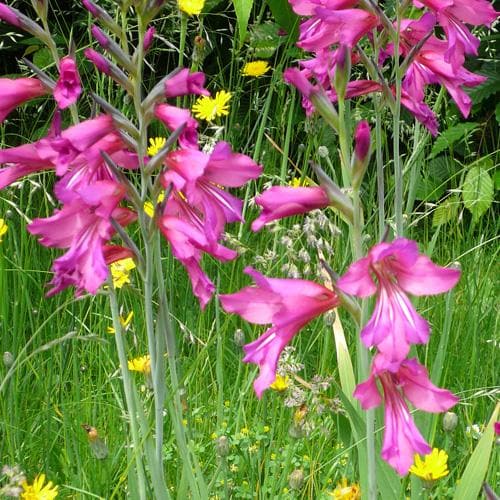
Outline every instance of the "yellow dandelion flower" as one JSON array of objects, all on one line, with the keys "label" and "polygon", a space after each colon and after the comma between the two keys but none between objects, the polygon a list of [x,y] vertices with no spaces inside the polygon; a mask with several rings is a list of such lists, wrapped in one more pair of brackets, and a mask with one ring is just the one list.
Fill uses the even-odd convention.
[{"label": "yellow dandelion flower", "polygon": [[198,98],[192,108],[193,113],[197,118],[209,121],[213,121],[217,117],[229,114],[229,107],[228,103],[232,97],[231,93],[224,90],[217,92],[214,98],[207,96],[202,96]]},{"label": "yellow dandelion flower", "polygon": [[437,448],[433,448],[432,452],[425,456],[423,461],[417,453],[414,458],[414,464],[409,468],[410,472],[423,480],[426,487],[431,487],[434,482],[435,481],[449,474],[448,465],[447,467],[448,456],[446,452]]},{"label": "yellow dandelion flower", "polygon": [[51,500],[55,498],[58,494],[58,486],[53,485],[52,481],[50,481],[44,486],[45,478],[45,474],[40,474],[34,479],[33,484],[29,485],[26,481],[23,481],[21,485],[23,489],[23,491],[20,498],[23,500]]},{"label": "yellow dandelion flower", "polygon": [[[143,206],[144,211],[148,217],[153,218],[154,214],[154,207],[152,202],[150,201],[146,201]],[[162,192],[158,195],[157,200],[157,204],[161,203],[165,198],[165,194],[166,193]]]},{"label": "yellow dandelion flower", "polygon": [[126,284],[130,283],[130,271],[136,267],[136,266],[132,258],[126,258],[114,262],[110,265],[110,269],[112,277],[113,283],[114,288],[122,288]]},{"label": "yellow dandelion flower", "polygon": [[259,60],[246,63],[242,69],[241,72],[243,76],[255,77],[259,77],[263,75],[271,69],[267,61]]},{"label": "yellow dandelion flower", "polygon": [[302,187],[309,186],[311,185],[310,181],[306,178],[300,179],[302,178],[295,177],[288,183],[289,185],[290,186],[295,188],[298,187]]},{"label": "yellow dandelion flower", "polygon": [[178,4],[179,10],[185,13],[189,16],[198,15],[200,14],[205,4],[205,0],[178,0]]},{"label": "yellow dandelion flower", "polygon": [[166,142],[166,138],[162,137],[157,137],[153,138],[149,138],[149,144],[150,144],[147,150],[148,157],[152,157],[160,151],[164,146]]},{"label": "yellow dandelion flower", "polygon": [[[134,313],[132,310],[131,313],[130,311],[126,317],[125,317],[121,315],[119,316],[119,320],[122,327],[124,331],[128,330],[129,327],[131,323]],[[111,334],[115,334],[117,332],[116,331],[113,326],[108,326],[107,329],[107,333]]]},{"label": "yellow dandelion flower", "polygon": [[289,377],[287,376],[284,377],[278,374],[277,373],[275,380],[270,386],[270,388],[278,392],[284,392],[289,386]]},{"label": "yellow dandelion flower", "polygon": [[340,500],[357,500],[361,499],[360,486],[356,483],[348,485],[347,479],[343,478],[341,482],[337,484],[336,488],[331,492],[329,493],[332,498]]},{"label": "yellow dandelion flower", "polygon": [[135,371],[140,372],[148,376],[151,372],[151,367],[150,356],[149,354],[144,356],[132,359],[128,361],[128,369],[131,371]]},{"label": "yellow dandelion flower", "polygon": [[2,238],[8,230],[8,227],[3,218],[0,218],[0,243],[2,242]]}]

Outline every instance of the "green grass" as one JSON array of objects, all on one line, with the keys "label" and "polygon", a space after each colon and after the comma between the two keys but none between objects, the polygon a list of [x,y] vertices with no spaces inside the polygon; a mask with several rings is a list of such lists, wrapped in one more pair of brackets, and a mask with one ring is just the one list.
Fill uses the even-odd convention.
[{"label": "green grass", "polygon": [[[10,227],[0,246],[0,352],[12,352],[17,365],[4,385],[8,367],[0,364],[0,464],[19,464],[31,479],[42,471],[59,486],[61,498],[126,498],[127,471],[131,464],[130,439],[115,344],[105,328],[111,324],[109,307],[103,295],[75,301],[70,291],[49,299],[44,297],[52,259],[58,254],[38,245],[25,229],[27,219],[50,214],[54,208],[50,196],[51,175],[44,174],[0,192],[0,214]],[[264,331],[223,313],[215,299],[201,313],[183,269],[164,251],[164,269],[179,348],[179,360],[185,391],[182,396],[187,431],[214,498],[322,498],[342,477],[358,482],[357,454],[350,428],[336,390],[339,381],[331,325],[322,317],[304,329],[292,342],[294,359],[305,366],[296,374],[309,383],[317,376],[330,381],[319,394],[295,381],[285,394],[268,390],[260,402],[251,390],[257,368],[241,363],[242,348],[233,341],[236,330],[242,328],[247,343]],[[433,326],[430,344],[415,350],[439,384],[459,394],[458,427],[448,434],[441,427],[441,416],[416,415],[433,445],[448,450],[450,475],[439,483],[434,498],[449,498],[477,442],[466,432],[466,426],[486,424],[498,398],[498,243],[498,223],[491,208],[477,223],[471,224],[469,213],[437,229],[432,226],[432,208],[417,200],[407,218],[412,223],[407,235],[419,241],[421,250],[431,251],[433,260],[443,265],[459,261],[463,278],[449,297],[445,295],[418,300],[418,307]],[[283,184],[295,176],[313,176],[307,163],[312,159],[340,178],[336,138],[317,120],[306,123],[296,93],[282,83],[281,72],[295,57],[293,50],[279,49],[271,60],[275,72],[257,81],[245,79],[238,73],[248,53],[233,46],[225,13],[208,22],[207,34],[221,39],[206,60],[211,90],[227,89],[235,93],[222,136],[237,150],[252,156],[264,165],[264,178],[238,193],[247,200],[246,217],[249,222],[258,214],[249,201],[269,181]],[[278,231],[251,232],[248,225],[230,228],[231,235],[244,251],[236,262],[222,265],[206,258],[204,266],[222,294],[232,292],[251,282],[241,271],[248,264],[271,276],[286,276],[283,265],[292,263],[303,276],[318,280],[319,255],[301,216],[280,223]],[[124,311],[134,311],[133,323],[126,336],[131,358],[146,354],[147,344],[137,282],[118,293]],[[333,251],[322,248],[330,266],[341,274],[352,260],[345,226],[332,211],[325,212],[341,234],[318,230]],[[23,142],[26,138],[43,135],[48,122],[33,120],[32,105],[2,129],[2,147]],[[167,483],[174,495],[182,490],[180,464],[170,423],[166,418],[164,448]],[[368,236],[366,248],[377,242],[374,161],[363,186]],[[109,457],[98,461],[92,454],[82,424],[94,425],[109,447]],[[339,312],[350,348],[356,345],[356,330],[345,312]],[[112,86],[89,72],[86,77],[92,86],[112,99]],[[287,478],[296,469],[305,472],[302,490],[291,492]],[[390,155],[386,150],[387,214],[392,214]],[[495,449],[487,480],[493,486],[500,482]],[[293,389],[302,391],[303,408],[286,406]],[[152,398],[140,375],[134,376],[147,408]],[[217,447],[223,434],[231,443],[225,457],[218,456]],[[353,115],[369,116],[368,103],[353,104]],[[175,61],[175,55],[158,51],[151,54],[152,68],[165,56]],[[425,148],[418,169],[425,173],[432,140]],[[163,23],[175,34],[176,20],[167,18]],[[328,146],[329,160],[318,154],[318,146]],[[293,247],[280,241],[291,233]],[[380,436],[381,414],[377,414],[376,427]],[[456,187],[453,180],[446,179],[446,187]],[[470,161],[467,148],[461,154]],[[231,58],[222,47],[231,48]],[[448,340],[440,345],[443,334]]]}]

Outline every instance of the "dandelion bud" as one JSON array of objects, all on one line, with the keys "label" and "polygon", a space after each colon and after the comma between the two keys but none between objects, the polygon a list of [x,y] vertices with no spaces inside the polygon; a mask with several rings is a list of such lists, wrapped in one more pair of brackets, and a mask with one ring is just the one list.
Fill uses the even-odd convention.
[{"label": "dandelion bud", "polygon": [[321,158],[328,158],[329,156],[329,151],[327,147],[325,146],[319,146],[318,149],[318,156]]},{"label": "dandelion bud", "polygon": [[352,185],[354,189],[358,189],[361,184],[364,175],[370,158],[370,145],[371,141],[370,130],[367,120],[365,120],[358,123],[354,134],[355,144],[354,153],[352,163]]},{"label": "dandelion bud", "polygon": [[301,490],[303,486],[304,482],[304,474],[302,470],[300,469],[296,469],[289,475],[288,479],[289,485],[292,490]]},{"label": "dandelion bud", "polygon": [[228,438],[223,435],[216,439],[216,452],[218,456],[222,458],[226,457],[229,453],[230,449],[230,444]]},{"label": "dandelion bud", "polygon": [[143,48],[144,52],[147,52],[150,48],[152,44],[156,31],[154,27],[149,27],[146,32],[144,36],[143,43]]},{"label": "dandelion bud", "polygon": [[14,357],[12,353],[7,351],[3,353],[3,362],[6,368],[10,368],[14,363]]},{"label": "dandelion bud", "polygon": [[234,342],[237,346],[242,347],[245,343],[245,336],[244,332],[240,329],[237,329],[234,334]]},{"label": "dandelion bud", "polygon": [[336,66],[335,71],[334,84],[335,90],[339,99],[344,99],[346,91],[347,85],[349,81],[351,70],[351,53],[349,48],[345,45],[340,45],[336,53]]},{"label": "dandelion bud", "polygon": [[453,431],[456,427],[458,422],[458,416],[453,412],[446,412],[443,416],[442,426],[445,431],[449,432]]}]

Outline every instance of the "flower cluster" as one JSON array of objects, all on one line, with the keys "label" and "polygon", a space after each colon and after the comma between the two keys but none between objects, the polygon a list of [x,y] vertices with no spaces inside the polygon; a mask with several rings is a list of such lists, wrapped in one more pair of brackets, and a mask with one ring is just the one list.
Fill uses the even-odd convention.
[{"label": "flower cluster", "polygon": [[[290,0],[291,7],[299,15],[308,17],[301,23],[298,46],[313,54],[312,58],[300,61],[300,69],[292,68],[285,71],[285,80],[297,87],[303,95],[303,106],[309,115],[315,109],[310,97],[319,93],[325,94],[333,103],[338,99],[337,92],[343,92],[345,98],[352,98],[375,92],[383,92],[389,101],[393,100],[396,91],[395,86],[384,78],[386,57],[394,53],[394,40],[397,36],[400,55],[404,57],[401,94],[401,102],[433,135],[437,135],[438,125],[434,113],[424,101],[426,85],[439,84],[446,88],[464,117],[468,116],[472,102],[463,87],[475,87],[484,81],[484,77],[471,73],[463,67],[466,54],[477,55],[479,40],[471,34],[467,25],[480,26],[490,26],[499,15],[487,0],[476,0],[469,2],[462,0],[438,0],[413,2],[416,7],[427,9],[419,19],[403,19],[398,23],[391,23],[384,13],[374,8],[368,3],[360,4],[354,1],[326,3],[320,0]],[[367,67],[370,79],[348,81],[350,65],[362,63]],[[358,47],[363,39],[380,57],[367,66],[365,53]],[[388,36],[380,36],[377,40],[387,40],[385,47],[374,47],[373,29],[384,30]],[[438,24],[445,31],[446,39],[439,38],[432,33]]]},{"label": "flower cluster", "polygon": [[[174,137],[166,147],[166,140],[153,140],[147,152],[137,147],[138,132],[136,126],[103,99],[93,96],[105,113],[63,129],[60,111],[56,116],[47,136],[33,143],[0,150],[0,190],[29,174],[50,169],[56,173],[55,196],[62,205],[51,217],[34,219],[27,229],[45,246],[66,249],[65,253],[53,262],[50,296],[74,285],[77,297],[87,293],[96,294],[110,274],[110,265],[117,262],[112,268],[114,287],[120,287],[129,282],[129,272],[141,257],[123,234],[128,225],[147,214],[169,243],[173,254],[185,267],[191,280],[194,293],[204,308],[216,288],[201,268],[202,255],[206,253],[222,261],[234,260],[236,252],[219,244],[227,223],[242,222],[242,201],[228,192],[227,188],[239,187],[260,175],[262,169],[248,156],[234,152],[227,142],[218,142],[210,153],[202,152],[198,142],[198,123],[189,110],[174,106],[164,101],[184,95],[198,95],[210,101],[210,94],[204,86],[205,78],[203,73],[181,69],[164,78],[143,100],[142,105],[148,120],[158,119]],[[59,77],[56,83],[41,71],[40,78],[0,79],[0,121],[17,106],[30,99],[52,93],[59,111],[75,104],[82,90],[75,59],[68,55],[59,61]],[[93,49],[86,49],[85,55],[99,71],[111,77],[130,93],[134,67],[130,59],[103,29],[93,25],[91,32],[97,42],[117,63]],[[202,118],[209,120],[227,112],[227,102],[232,95],[227,92],[218,92],[213,109],[207,110],[205,104],[195,109]],[[144,170],[156,178],[155,191],[156,204],[151,203],[149,193],[138,194],[132,177],[142,175]],[[0,18],[22,28],[28,21],[15,9],[0,3]],[[102,26],[113,31],[112,19],[90,0],[84,0],[84,5]],[[154,33],[148,30],[143,44],[149,47]],[[113,244],[111,239],[118,233],[124,245]],[[29,21],[30,31],[40,29],[33,21]]]}]

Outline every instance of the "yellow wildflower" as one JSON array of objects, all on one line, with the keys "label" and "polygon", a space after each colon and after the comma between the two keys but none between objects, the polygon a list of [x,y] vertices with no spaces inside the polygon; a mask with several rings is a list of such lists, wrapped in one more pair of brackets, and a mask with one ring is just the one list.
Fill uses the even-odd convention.
[{"label": "yellow wildflower", "polygon": [[205,4],[205,0],[178,0],[178,6],[181,11],[185,13],[189,16],[198,15],[200,14]]},{"label": "yellow wildflower", "polygon": [[270,431],[270,427],[266,425],[263,427],[263,431],[266,433],[268,433]]},{"label": "yellow wildflower", "polygon": [[[144,211],[148,217],[153,218],[154,214],[154,207],[152,202],[150,201],[146,201],[143,206]],[[166,193],[162,192],[158,195],[157,200],[157,204],[161,203],[165,198],[165,194]]]},{"label": "yellow wildflower", "polygon": [[270,458],[272,461],[276,460],[277,456],[276,453],[271,453]]},{"label": "yellow wildflower", "polygon": [[258,60],[246,63],[242,69],[241,72],[243,76],[258,77],[263,75],[271,69],[267,61]]},{"label": "yellow wildflower", "polygon": [[275,380],[270,386],[270,388],[278,392],[284,392],[289,386],[289,377],[286,376],[284,377],[278,374],[277,373]]},{"label": "yellow wildflower", "polygon": [[2,241],[3,234],[4,236],[6,232],[7,232],[8,228],[7,224],[5,223],[4,219],[0,218],[0,244]]},{"label": "yellow wildflower", "polygon": [[288,183],[289,185],[290,186],[295,188],[297,187],[301,187],[310,186],[310,181],[306,178],[300,179],[302,178],[295,177]]},{"label": "yellow wildflower", "polygon": [[150,144],[147,150],[148,157],[152,157],[160,151],[164,146],[166,142],[166,138],[162,137],[157,137],[153,138],[149,138],[149,144]]},{"label": "yellow wildflower", "polygon": [[257,444],[255,444],[251,445],[248,449],[249,453],[256,453],[258,451],[259,447]]},{"label": "yellow wildflower", "polygon": [[136,266],[132,258],[126,258],[114,262],[110,265],[110,269],[112,277],[113,283],[114,288],[122,288],[126,284],[130,283],[130,271],[136,267]]},{"label": "yellow wildflower", "polygon": [[230,471],[234,473],[238,471],[239,469],[238,465],[237,465],[233,463],[233,464],[230,465]]},{"label": "yellow wildflower", "polygon": [[217,439],[218,435],[217,437],[217,433],[213,432],[210,437],[211,437],[212,441],[213,440]]},{"label": "yellow wildflower", "polygon": [[21,485],[23,489],[21,496],[21,500],[53,500],[58,494],[58,486],[53,485],[52,481],[49,481],[44,487],[45,478],[45,474],[41,474],[36,476],[34,480],[32,485],[30,485],[24,480]]},{"label": "yellow wildflower", "polygon": [[213,121],[217,117],[229,114],[229,108],[228,101],[232,98],[232,94],[224,90],[217,92],[214,98],[207,96],[202,96],[198,98],[192,108],[193,113],[197,118],[209,121]]},{"label": "yellow wildflower", "polygon": [[348,485],[347,479],[343,478],[341,482],[337,484],[336,488],[332,492],[328,493],[335,499],[342,500],[357,500],[361,499],[361,495],[359,485],[355,483]]},{"label": "yellow wildflower", "polygon": [[[132,310],[126,317],[120,315],[119,318],[120,323],[124,331],[128,330],[129,325],[130,326],[134,313]],[[115,334],[117,332],[116,331],[113,326],[108,326],[107,329],[107,333],[111,334]]]},{"label": "yellow wildflower", "polygon": [[148,376],[151,372],[151,367],[150,356],[149,354],[144,356],[133,359],[128,361],[128,369],[131,371],[135,371],[140,372]]},{"label": "yellow wildflower", "polygon": [[241,429],[240,432],[243,435],[249,435],[249,431],[250,432],[248,428],[245,427]]},{"label": "yellow wildflower", "polygon": [[417,453],[414,458],[414,464],[410,468],[410,472],[423,480],[426,487],[432,487],[433,482],[449,474],[449,471],[447,466],[448,456],[446,452],[437,448],[433,448],[432,452],[425,456],[423,461]]}]

